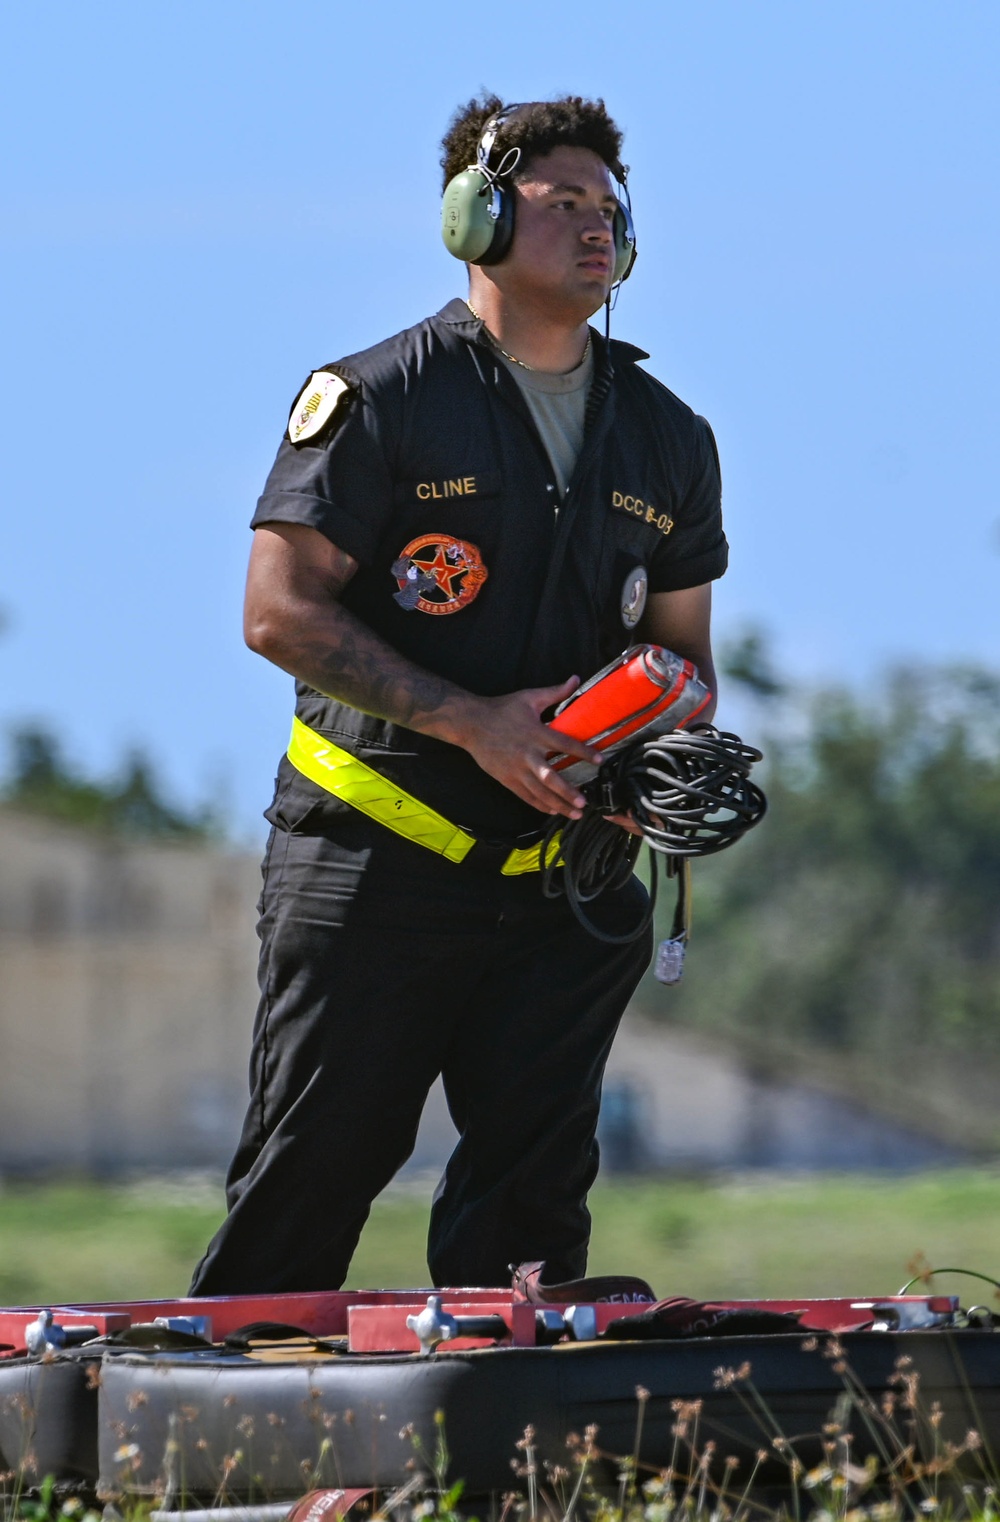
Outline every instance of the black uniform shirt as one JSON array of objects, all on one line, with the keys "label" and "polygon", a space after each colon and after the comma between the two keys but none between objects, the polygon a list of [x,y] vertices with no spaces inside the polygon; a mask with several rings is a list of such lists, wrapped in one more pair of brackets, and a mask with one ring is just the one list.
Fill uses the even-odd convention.
[{"label": "black uniform shirt", "polygon": [[[646,567],[651,593],[697,586],[724,574],[728,551],[721,523],[719,459],[710,426],[635,362],[648,356],[633,346],[593,334],[596,362],[583,447],[564,501],[560,501],[551,464],[517,387],[464,302],[456,299],[435,316],[366,351],[324,367],[349,385],[327,427],[299,445],[284,439],[251,523],[296,522],[314,527],[357,561],[359,568],[342,595],[342,603],[407,658],[473,692],[491,696],[590,676],[633,641],[622,619],[623,589],[637,566]],[[300,682],[296,686],[299,719],[356,754],[450,819],[484,836],[512,836],[535,828],[542,817],[485,774],[465,751],[328,699]],[[319,803],[322,791],[296,774],[295,787]]]}]

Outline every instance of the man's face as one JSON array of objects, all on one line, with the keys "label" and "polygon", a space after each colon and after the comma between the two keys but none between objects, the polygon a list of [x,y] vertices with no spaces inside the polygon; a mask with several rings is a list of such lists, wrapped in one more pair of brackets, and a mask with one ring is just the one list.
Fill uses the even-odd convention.
[{"label": "man's face", "polygon": [[608,168],[596,153],[581,147],[558,147],[548,154],[531,160],[524,177],[516,182],[515,234],[509,255],[489,273],[505,294],[545,309],[547,314],[581,322],[598,310],[611,288],[614,264],[613,220],[617,202]]}]

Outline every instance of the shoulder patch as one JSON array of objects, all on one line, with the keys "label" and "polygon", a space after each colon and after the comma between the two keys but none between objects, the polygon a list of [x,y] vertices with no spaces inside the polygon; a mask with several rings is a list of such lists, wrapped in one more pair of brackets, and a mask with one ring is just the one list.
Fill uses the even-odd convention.
[{"label": "shoulder patch", "polygon": [[349,384],[340,377],[327,370],[319,370],[312,374],[293,405],[287,429],[287,437],[292,444],[299,444],[314,438],[320,434],[333,417],[343,396],[351,391]]}]

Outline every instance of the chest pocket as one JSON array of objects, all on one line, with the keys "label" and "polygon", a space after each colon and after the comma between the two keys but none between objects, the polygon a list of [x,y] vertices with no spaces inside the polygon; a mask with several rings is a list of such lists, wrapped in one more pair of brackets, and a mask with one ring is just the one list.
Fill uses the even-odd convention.
[{"label": "chest pocket", "polygon": [[[653,561],[663,550],[673,526],[672,516],[652,498],[615,491],[605,502],[603,529],[603,552],[600,558],[596,601],[603,658],[609,660],[637,638],[637,628],[645,598],[645,586]],[[642,587],[637,603],[638,582]]]},{"label": "chest pocket", "polygon": [[669,537],[674,527],[673,515],[663,502],[652,496],[648,497],[613,489],[608,513],[615,525],[614,536],[617,543],[646,547],[647,554],[652,555],[662,542]]},{"label": "chest pocket", "polygon": [[422,478],[397,481],[393,490],[394,506],[412,511],[446,506],[459,506],[473,509],[481,505],[487,506],[500,495],[502,484],[501,474],[495,469],[466,468],[445,473],[428,471]]}]

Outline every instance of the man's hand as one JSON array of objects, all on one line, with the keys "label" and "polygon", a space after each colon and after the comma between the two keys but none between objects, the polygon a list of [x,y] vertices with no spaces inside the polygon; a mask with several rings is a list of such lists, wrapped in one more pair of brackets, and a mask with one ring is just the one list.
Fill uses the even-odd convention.
[{"label": "man's hand", "polygon": [[558,687],[526,689],[496,698],[469,697],[459,710],[460,715],[453,739],[470,753],[480,767],[531,806],[546,813],[561,814],[573,819],[581,817],[585,800],[579,790],[550,766],[548,758],[557,751],[599,764],[599,752],[542,723],[540,716],[545,710],[565,700],[580,684],[576,675]]},{"label": "man's hand", "polygon": [[603,816],[607,822],[617,824],[631,834],[642,837],[643,832],[630,813],[607,815]]},{"label": "man's hand", "polygon": [[547,756],[560,751],[596,763],[599,755],[589,747],[543,725],[539,715],[568,696],[580,683],[576,676],[557,687],[524,690],[492,699],[475,695],[407,660],[339,603],[338,599],[357,568],[355,561],[313,529],[302,525],[274,523],[256,529],[248,576],[245,615],[246,638],[250,647],[317,690],[379,717],[465,748],[485,771],[531,806],[547,813],[579,818],[584,801],[580,792],[550,767]]}]

